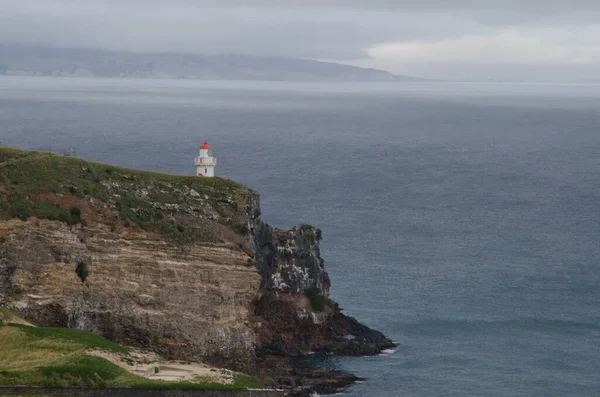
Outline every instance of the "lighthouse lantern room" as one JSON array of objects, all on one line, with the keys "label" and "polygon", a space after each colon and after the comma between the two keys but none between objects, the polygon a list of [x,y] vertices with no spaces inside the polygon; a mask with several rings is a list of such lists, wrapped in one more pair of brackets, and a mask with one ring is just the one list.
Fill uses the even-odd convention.
[{"label": "lighthouse lantern room", "polygon": [[214,169],[216,165],[216,158],[212,156],[211,147],[206,140],[203,145],[200,147],[199,156],[195,158],[195,164],[197,168],[197,176],[214,177]]}]

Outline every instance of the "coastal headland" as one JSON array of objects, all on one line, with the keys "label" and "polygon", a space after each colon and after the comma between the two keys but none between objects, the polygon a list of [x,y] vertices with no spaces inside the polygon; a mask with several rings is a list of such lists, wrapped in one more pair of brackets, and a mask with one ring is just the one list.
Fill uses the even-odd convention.
[{"label": "coastal headland", "polygon": [[[309,354],[372,355],[396,345],[390,339],[343,314],[338,304],[329,299],[330,281],[320,252],[321,230],[308,224],[281,230],[262,222],[259,194],[245,186],[227,179],[178,176],[124,168],[53,154],[0,147],[0,304],[14,316],[37,327],[20,324],[2,325],[0,332],[10,331],[13,338],[43,344],[56,340],[53,328],[81,333],[157,356],[156,361],[171,370],[177,362],[231,372],[231,378],[259,381],[261,385],[296,395],[333,392],[356,381],[358,377],[346,372],[304,365],[302,358]],[[28,382],[37,379],[35,386],[88,386],[70,382],[76,378],[67,368],[39,378],[30,363],[45,358],[39,351],[17,368],[0,372],[0,386],[31,386]],[[91,353],[108,351],[101,346],[81,345],[76,350],[85,358],[111,364],[111,357]],[[70,364],[58,358],[51,366],[68,368]],[[29,339],[46,329],[41,341]],[[195,380],[176,378],[171,384]],[[128,363],[117,365],[113,366],[125,370]],[[112,383],[111,387],[136,385]],[[107,387],[107,382],[90,387]],[[75,343],[67,338],[65,344]]]}]

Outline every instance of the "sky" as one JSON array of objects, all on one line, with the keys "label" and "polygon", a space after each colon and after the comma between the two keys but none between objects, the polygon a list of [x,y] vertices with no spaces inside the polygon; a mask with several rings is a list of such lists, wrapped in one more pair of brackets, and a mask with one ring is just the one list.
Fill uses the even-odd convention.
[{"label": "sky", "polygon": [[295,57],[330,61],[386,70],[396,74],[448,80],[547,81],[600,81],[600,0],[289,0],[0,0],[0,43],[27,44],[74,48],[92,48],[141,52],[176,52],[202,54],[227,54],[236,53],[265,56]]}]

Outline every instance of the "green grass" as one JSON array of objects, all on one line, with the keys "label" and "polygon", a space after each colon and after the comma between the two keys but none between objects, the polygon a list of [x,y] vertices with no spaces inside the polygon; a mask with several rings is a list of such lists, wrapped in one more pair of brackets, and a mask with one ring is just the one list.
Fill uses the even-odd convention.
[{"label": "green grass", "polygon": [[128,354],[129,350],[121,345],[111,342],[102,337],[89,332],[67,328],[43,327],[33,327],[17,324],[11,324],[8,326],[20,329],[26,336],[32,339],[62,340],[74,343],[85,349],[97,349],[110,351],[116,353]]},{"label": "green grass", "polygon": [[[234,375],[234,384],[225,384],[202,382],[169,382],[144,378],[131,373],[105,359],[87,354],[90,349],[108,351],[119,354],[126,361],[134,362],[129,355],[130,349],[111,342],[99,336],[80,330],[46,327],[33,327],[17,324],[8,324],[4,325],[0,324],[0,386],[74,387],[102,388],[109,387],[123,387],[157,389],[193,389],[210,390],[219,389],[242,390],[250,387],[259,388],[264,386],[260,380],[240,374]],[[14,316],[9,310],[0,307],[3,317]]]},{"label": "green grass", "polygon": [[104,387],[113,381],[127,373],[124,369],[102,358],[85,355],[74,356],[63,362],[39,368],[37,372],[43,376],[47,382],[53,383],[53,386],[60,386],[65,387],[70,386],[71,382],[76,382],[79,386],[94,387]]},{"label": "green grass", "polygon": [[[247,232],[245,225],[245,201],[248,190],[245,186],[226,179],[173,175],[125,168],[47,153],[22,151],[17,149],[0,147],[0,219],[16,218],[26,220],[31,217],[62,221],[70,225],[85,224],[83,206],[90,202],[90,198],[95,199],[96,221],[106,215],[102,208],[105,204],[117,216],[120,223],[126,227],[138,227],[151,232],[159,233],[172,240],[183,243],[199,241],[208,242],[219,242],[220,238],[211,220],[189,221],[189,213],[206,208],[219,215],[216,221],[240,234]],[[72,202],[79,202],[75,207]],[[196,220],[203,220],[199,215]]]},{"label": "green grass", "polygon": [[18,160],[18,159],[27,155],[27,154],[28,153],[18,149],[5,147],[2,147],[2,150],[0,150],[0,164],[3,163],[10,161]]},{"label": "green grass", "polygon": [[0,307],[0,323],[2,320],[7,321],[11,320],[14,317],[16,317],[14,313],[8,309],[3,307]]},{"label": "green grass", "polygon": [[234,381],[233,385],[238,385],[242,388],[260,389],[264,387],[264,382],[257,378],[245,375],[239,374],[234,374],[233,379]]}]

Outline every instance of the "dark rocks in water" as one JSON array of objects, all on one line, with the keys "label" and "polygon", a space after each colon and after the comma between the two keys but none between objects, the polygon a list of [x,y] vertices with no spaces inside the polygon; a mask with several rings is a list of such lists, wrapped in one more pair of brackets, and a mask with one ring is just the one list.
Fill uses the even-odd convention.
[{"label": "dark rocks in water", "polygon": [[290,395],[295,396],[306,396],[314,393],[325,394],[332,394],[362,379],[348,372],[332,370],[325,368],[317,368],[301,363],[297,361],[293,364],[295,369],[294,374],[296,380],[295,385],[291,389]]},{"label": "dark rocks in water", "polygon": [[378,355],[382,350],[396,348],[397,344],[390,340],[385,335],[362,324],[352,317],[347,316],[338,311],[334,315],[331,321],[332,327],[330,345],[326,351],[336,355],[355,356]]},{"label": "dark rocks in water", "polygon": [[265,384],[269,386],[287,390],[290,396],[308,396],[314,393],[325,394],[332,394],[362,379],[348,372],[319,367],[310,364],[301,358],[293,358],[277,356],[266,356],[259,358],[261,370],[261,376],[265,379],[278,379],[269,383]]},{"label": "dark rocks in water", "polygon": [[301,356],[314,352],[350,356],[376,355],[385,349],[396,348],[396,344],[381,333],[360,323],[355,319],[342,313],[337,303],[330,313],[312,313],[305,309],[307,298],[300,294],[284,294],[273,292],[264,294],[254,303],[255,315],[253,321],[257,338],[257,355]]},{"label": "dark rocks in water", "polygon": [[257,336],[257,354],[261,376],[286,381],[278,383],[277,387],[289,389],[296,395],[307,395],[313,392],[325,394],[334,392],[359,380],[355,375],[346,372],[313,367],[302,359],[310,354],[331,354],[351,356],[375,355],[386,349],[396,347],[396,344],[379,332],[359,323],[356,319],[344,315],[336,304],[333,313],[312,313],[304,311],[302,304],[308,299],[300,294],[284,294],[272,292],[263,295],[255,304],[255,315],[253,322]]}]

